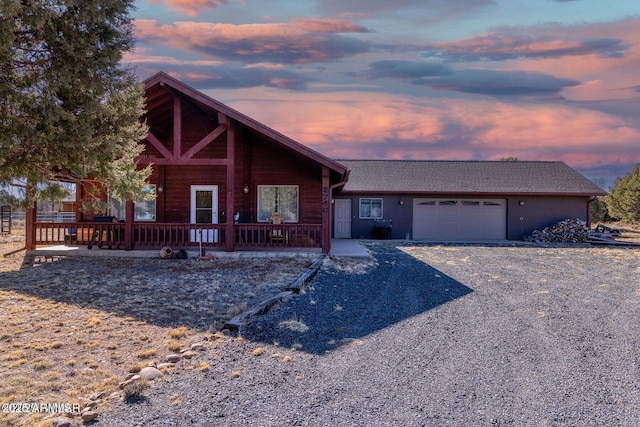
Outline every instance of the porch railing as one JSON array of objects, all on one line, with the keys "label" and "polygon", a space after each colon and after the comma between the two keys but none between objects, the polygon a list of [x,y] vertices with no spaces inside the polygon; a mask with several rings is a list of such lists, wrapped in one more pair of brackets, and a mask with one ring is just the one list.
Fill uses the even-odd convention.
[{"label": "porch railing", "polygon": [[[233,238],[233,248],[240,249],[278,247],[288,248],[322,248],[321,224],[265,224],[261,223],[243,224],[233,224],[233,236],[227,236],[225,224],[185,224],[163,223],[134,223],[132,228],[133,236],[129,237],[134,248],[182,247],[198,246],[211,247],[226,247],[227,238]],[[125,223],[35,222],[35,245],[44,245],[62,244],[69,245],[81,245],[116,248],[124,248],[127,240]]]},{"label": "porch railing", "polygon": [[124,247],[124,232],[125,228],[123,223],[101,223],[53,222],[35,222],[35,245],[50,245],[54,244],[77,245],[118,247]]}]

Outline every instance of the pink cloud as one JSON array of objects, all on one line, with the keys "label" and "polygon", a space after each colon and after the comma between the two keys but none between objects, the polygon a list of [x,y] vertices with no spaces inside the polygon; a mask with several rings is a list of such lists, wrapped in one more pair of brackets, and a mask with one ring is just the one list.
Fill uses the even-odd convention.
[{"label": "pink cloud", "polygon": [[298,93],[275,97],[268,92],[253,91],[215,91],[220,100],[281,132],[333,158],[465,159],[497,160],[503,157],[515,156],[523,160],[562,160],[574,167],[586,168],[610,163],[619,164],[640,160],[637,144],[640,139],[640,128],[632,122],[596,111],[563,105],[519,105],[481,100],[438,100],[356,92],[315,94]]},{"label": "pink cloud", "polygon": [[368,32],[366,28],[355,25],[347,21],[331,19],[294,19],[287,23],[268,23],[239,25],[201,22],[177,22],[170,24],[159,24],[153,20],[135,20],[135,35],[138,39],[233,60],[252,62],[302,63],[318,62],[332,60],[366,51],[369,47],[364,42],[342,35],[349,32]]},{"label": "pink cloud", "polygon": [[464,67],[479,68],[496,71],[525,70],[583,83],[579,85],[563,85],[562,94],[565,98],[576,101],[637,100],[637,71],[640,66],[640,32],[636,31],[640,23],[640,17],[630,17],[614,22],[577,24],[573,25],[545,24],[529,27],[502,27],[488,33],[462,40],[425,46],[427,56],[452,61],[466,62]]},{"label": "pink cloud", "polygon": [[148,0],[148,2],[154,4],[163,3],[171,9],[177,11],[178,13],[190,16],[196,16],[204,10],[208,8],[214,8],[222,4],[227,4],[227,0]]},{"label": "pink cloud", "polygon": [[302,29],[306,32],[325,33],[348,33],[369,32],[366,28],[345,20],[337,19],[309,19],[293,18],[291,21],[291,25]]}]

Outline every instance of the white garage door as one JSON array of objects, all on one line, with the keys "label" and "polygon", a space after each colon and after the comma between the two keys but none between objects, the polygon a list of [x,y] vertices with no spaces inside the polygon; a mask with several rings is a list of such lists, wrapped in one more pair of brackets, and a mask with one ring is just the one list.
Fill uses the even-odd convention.
[{"label": "white garage door", "polygon": [[415,198],[413,212],[413,238],[417,240],[438,241],[466,241],[501,240],[506,238],[506,199],[453,199]]}]

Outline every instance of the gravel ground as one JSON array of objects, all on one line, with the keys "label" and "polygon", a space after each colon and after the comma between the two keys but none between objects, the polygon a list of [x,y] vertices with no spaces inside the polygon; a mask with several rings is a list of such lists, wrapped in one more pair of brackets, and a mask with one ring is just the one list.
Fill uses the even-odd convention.
[{"label": "gravel ground", "polygon": [[96,426],[364,426],[513,425],[517,426],[638,425],[640,410],[640,249],[581,246],[446,246],[369,242],[372,261],[329,259],[303,293],[252,322],[241,331],[241,338],[230,340],[201,354],[210,370],[169,373],[135,404],[119,403],[113,411],[101,415]]}]

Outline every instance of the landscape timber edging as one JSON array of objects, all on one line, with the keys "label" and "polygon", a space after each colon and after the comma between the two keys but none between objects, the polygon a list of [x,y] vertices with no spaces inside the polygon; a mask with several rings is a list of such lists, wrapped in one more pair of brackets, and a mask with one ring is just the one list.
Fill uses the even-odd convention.
[{"label": "landscape timber edging", "polygon": [[252,317],[266,313],[275,305],[286,301],[296,294],[299,294],[304,287],[316,274],[324,262],[326,255],[321,255],[314,261],[312,265],[282,292],[259,303],[251,307],[228,321],[224,324],[223,328],[233,331],[238,331],[244,325],[249,322]]}]

